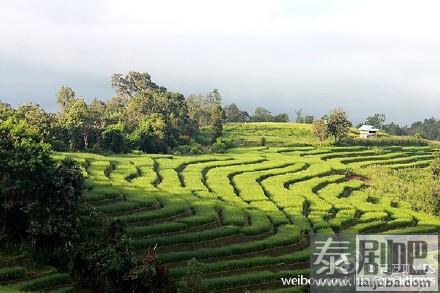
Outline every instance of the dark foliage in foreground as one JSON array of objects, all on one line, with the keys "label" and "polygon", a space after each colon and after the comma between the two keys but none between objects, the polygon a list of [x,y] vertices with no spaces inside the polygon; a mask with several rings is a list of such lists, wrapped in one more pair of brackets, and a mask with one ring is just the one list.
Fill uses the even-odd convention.
[{"label": "dark foliage in foreground", "polygon": [[105,226],[98,237],[93,237],[79,245],[74,249],[73,264],[73,274],[83,287],[91,289],[96,292],[171,292],[172,286],[168,273],[165,267],[160,265],[155,255],[154,249],[147,251],[143,259],[139,260],[136,258],[122,222],[118,221],[114,221]]},{"label": "dark foliage in foreground", "polygon": [[84,182],[81,171],[77,163],[71,160],[67,159],[57,163],[50,157],[50,146],[42,142],[42,137],[36,128],[22,120],[18,120],[13,116],[0,121],[0,197],[1,201],[0,210],[0,236],[15,242],[26,241],[45,254],[53,254],[67,246],[79,236],[81,208],[82,202],[82,192],[84,188]]}]

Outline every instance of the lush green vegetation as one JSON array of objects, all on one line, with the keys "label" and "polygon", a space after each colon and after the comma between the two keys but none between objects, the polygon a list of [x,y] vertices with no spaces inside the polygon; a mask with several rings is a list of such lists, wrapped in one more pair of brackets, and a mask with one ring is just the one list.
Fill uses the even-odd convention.
[{"label": "lush green vegetation", "polygon": [[[88,104],[64,86],[56,97],[62,112],[50,115],[34,104],[15,108],[0,104],[0,183],[2,204],[0,208],[0,290],[21,291],[70,292],[77,288],[94,292],[147,292],[155,288],[164,291],[201,292],[221,290],[282,290],[279,277],[308,273],[308,234],[341,232],[424,233],[439,232],[440,159],[437,146],[419,138],[402,138],[383,134],[377,139],[359,140],[343,110],[334,110],[322,119],[316,120],[297,111],[297,123],[266,122],[287,120],[284,114],[273,115],[260,107],[252,117],[232,105],[222,108],[220,94],[216,89],[205,96],[184,97],[152,82],[149,75],[132,72],[127,75],[114,75],[112,81],[118,95],[107,103],[96,101]],[[224,121],[256,121],[243,123],[224,123]],[[372,117],[383,124],[381,116]],[[51,148],[65,151],[52,152]]]}]

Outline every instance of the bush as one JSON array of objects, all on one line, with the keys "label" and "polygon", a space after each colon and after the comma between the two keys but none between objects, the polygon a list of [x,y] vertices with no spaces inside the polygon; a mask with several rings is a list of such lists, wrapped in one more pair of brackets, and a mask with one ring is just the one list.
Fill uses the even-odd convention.
[{"label": "bush", "polygon": [[204,150],[201,144],[195,143],[191,145],[191,154],[199,154],[204,152]]},{"label": "bush", "polygon": [[105,167],[104,171],[104,175],[109,178],[111,174],[116,168],[116,162],[112,161],[110,161],[109,165]]},{"label": "bush", "polygon": [[436,154],[431,166],[431,171],[435,179],[436,178],[440,178],[440,152],[436,153]]},{"label": "bush", "polygon": [[73,263],[73,275],[78,279],[80,283],[89,288],[93,288],[93,292],[150,292],[154,289],[160,292],[166,292],[170,291],[171,283],[166,268],[160,266],[154,251],[148,251],[143,260],[137,261],[127,236],[123,223],[119,221],[115,221],[105,226],[99,238],[95,239],[91,239],[81,244],[74,250]]},{"label": "bush", "polygon": [[193,258],[187,262],[187,271],[185,275],[183,280],[183,284],[182,293],[201,293],[206,292],[206,289],[203,284],[203,268],[202,264],[198,262],[195,258]]},{"label": "bush", "polygon": [[172,153],[175,155],[184,155],[191,154],[191,146],[187,145],[180,145],[174,148],[173,147]]},{"label": "bush", "polygon": [[69,149],[69,148],[65,142],[61,140],[55,140],[50,143],[54,151],[60,151],[60,152],[64,151],[68,151]]},{"label": "bush", "polygon": [[227,151],[227,149],[231,148],[233,146],[233,142],[231,140],[220,137],[218,138],[217,138],[216,142],[211,145],[210,150],[212,152],[223,153]]}]

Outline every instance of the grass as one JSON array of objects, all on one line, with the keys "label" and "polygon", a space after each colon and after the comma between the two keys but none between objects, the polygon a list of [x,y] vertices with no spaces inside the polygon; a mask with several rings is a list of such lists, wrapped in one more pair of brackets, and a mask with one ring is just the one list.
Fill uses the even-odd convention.
[{"label": "grass", "polygon": [[318,145],[318,141],[311,132],[311,125],[307,124],[287,123],[263,122],[256,122],[252,123],[243,124],[237,123],[229,123],[224,126],[225,137],[234,141],[237,146],[258,146],[262,137],[264,137],[268,146],[295,146]]},{"label": "grass", "polygon": [[31,280],[18,283],[13,285],[13,288],[17,288],[21,291],[37,291],[54,286],[69,283],[71,282],[71,278],[70,278],[69,274],[63,273],[56,273],[36,278]]},{"label": "grass", "polygon": [[14,279],[18,279],[24,277],[26,273],[26,268],[25,268],[21,266],[12,266],[14,267],[10,267],[0,268],[0,281],[9,281]]}]

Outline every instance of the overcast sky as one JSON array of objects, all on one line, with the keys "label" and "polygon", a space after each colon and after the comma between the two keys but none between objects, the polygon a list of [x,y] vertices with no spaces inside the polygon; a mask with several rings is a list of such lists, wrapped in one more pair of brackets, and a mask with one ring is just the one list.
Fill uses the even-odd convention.
[{"label": "overcast sky", "polygon": [[113,1],[0,0],[0,100],[15,105],[29,101],[41,104],[51,111],[56,111],[55,94],[61,85],[71,86],[80,97],[109,99],[113,94],[110,79],[112,73],[132,70],[149,72],[156,83],[183,94],[204,93],[217,87],[223,95],[225,103],[235,102],[241,107],[252,112],[256,106],[263,106],[274,112],[288,112],[293,118],[293,110],[302,108],[305,114],[320,116],[333,107],[344,107],[354,122],[358,122],[368,115],[378,112],[386,113],[390,121],[406,123],[433,116],[440,118],[440,1],[372,0],[303,0],[277,1],[239,0]]}]

